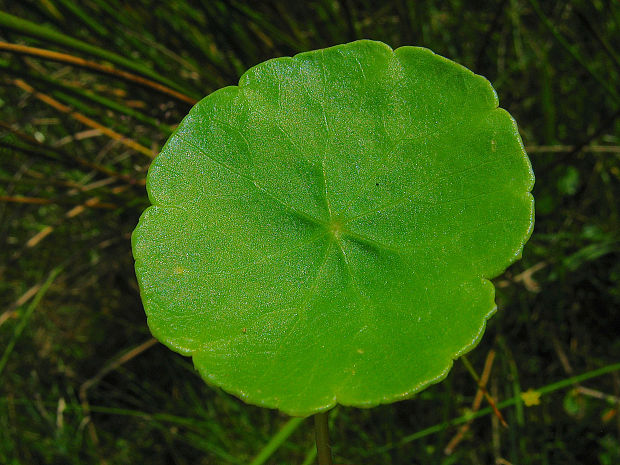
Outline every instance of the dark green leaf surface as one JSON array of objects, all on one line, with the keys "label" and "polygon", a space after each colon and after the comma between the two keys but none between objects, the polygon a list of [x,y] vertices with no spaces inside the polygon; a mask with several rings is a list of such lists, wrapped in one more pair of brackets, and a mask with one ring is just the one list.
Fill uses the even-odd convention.
[{"label": "dark green leaf surface", "polygon": [[476,345],[495,306],[493,285],[488,281],[518,258],[533,225],[532,172],[513,119],[502,109],[488,80],[424,48],[403,47],[394,51],[380,42],[361,41],[261,63],[244,74],[238,86],[219,89],[193,107],[150,168],[147,184],[152,206],[145,211],[132,238],[137,273],[152,334],[175,351],[191,356],[204,379],[251,403],[276,408],[293,415],[308,415],[337,404],[367,406],[400,400],[445,377],[454,359]]}]

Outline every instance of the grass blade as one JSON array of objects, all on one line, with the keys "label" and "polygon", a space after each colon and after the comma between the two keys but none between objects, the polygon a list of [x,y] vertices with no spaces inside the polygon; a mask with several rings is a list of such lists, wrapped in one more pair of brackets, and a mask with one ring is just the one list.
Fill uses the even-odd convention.
[{"label": "grass blade", "polygon": [[38,91],[19,78],[12,82],[18,87],[34,96],[38,99],[59,111],[68,115],[89,127],[100,130],[105,135],[136,151],[145,155],[150,158],[155,158],[155,152],[129,138],[126,137],[77,112],[71,110],[68,106],[64,105],[51,97]]},{"label": "grass blade", "polygon": [[4,12],[0,11],[0,25],[8,29],[40,39],[45,40],[93,55],[151,78],[176,90],[196,99],[201,98],[176,83],[162,76],[146,66],[142,65],[139,61],[133,61],[116,54],[71,37],[43,26],[39,25]]},{"label": "grass blade", "polygon": [[293,417],[280,429],[255,457],[249,465],[263,465],[273,454],[300,425],[304,420],[304,418],[297,417]]},{"label": "grass blade", "polygon": [[[368,455],[375,455],[404,445],[422,438],[442,431],[449,427],[466,423],[469,421],[491,414],[493,410],[490,406],[470,414],[466,414],[448,421],[440,423],[407,436],[395,443],[376,448],[368,453]],[[613,364],[553,383],[547,385],[535,390],[542,396],[558,390],[566,388],[580,382],[620,370],[620,363]],[[514,397],[498,403],[497,408],[503,408],[515,405],[522,401],[521,396],[514,396]]]},{"label": "grass blade", "polygon": [[585,59],[583,59],[574,46],[569,43],[551,21],[547,17],[542,10],[537,0],[529,0],[529,2],[541,21],[551,33],[562,47],[571,55],[573,59],[583,67],[607,92],[614,100],[616,102],[620,101],[617,91],[607,83],[604,79],[594,72],[594,71]]},{"label": "grass blade", "polygon": [[40,288],[32,301],[26,309],[14,331],[13,336],[7,345],[0,361],[0,375],[1,375],[6,365],[18,339],[21,335],[34,311],[48,290],[50,286],[61,271],[63,266],[60,266],[53,269],[49,274],[47,278]]},{"label": "grass blade", "polygon": [[4,42],[0,42],[0,50],[11,52],[24,54],[59,62],[65,63],[90,69],[98,72],[112,75],[137,84],[151,88],[174,97],[187,103],[196,104],[197,100],[160,84],[136,75],[105,65],[86,60],[72,55],[23,45]]}]

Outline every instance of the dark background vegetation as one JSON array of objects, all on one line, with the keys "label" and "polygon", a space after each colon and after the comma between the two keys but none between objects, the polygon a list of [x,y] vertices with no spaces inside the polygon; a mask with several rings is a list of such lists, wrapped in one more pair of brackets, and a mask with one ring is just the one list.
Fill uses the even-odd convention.
[{"label": "dark background vegetation", "polygon": [[[311,464],[314,449],[311,422],[293,422],[277,412],[248,406],[201,381],[190,361],[151,341],[135,281],[129,236],[147,202],[143,180],[152,157],[195,100],[222,86],[233,85],[248,67],[270,58],[369,37],[393,45],[422,45],[487,77],[498,91],[501,105],[517,119],[536,174],[536,228],[522,259],[497,279],[499,309],[480,344],[467,358],[480,376],[490,351],[496,355],[486,385],[495,402],[513,404],[500,409],[509,427],[504,429],[483,400],[481,413],[448,456],[444,451],[460,428],[451,420],[464,421],[470,415],[478,384],[460,361],[445,380],[410,400],[366,410],[339,407],[330,417],[337,464],[620,464],[620,341],[619,142],[620,3],[614,0],[393,1],[341,0],[243,2],[232,1],[4,0],[0,5],[0,143],[0,464]],[[174,89],[187,97],[176,96],[119,77],[121,69]],[[69,56],[114,68],[104,73],[65,61]],[[271,440],[276,452],[265,463],[258,455]],[[572,377],[610,366],[599,376],[581,380]],[[5,43],[26,45],[44,50],[8,49]],[[540,404],[529,406],[520,401],[537,399]],[[58,59],[46,51],[62,52]]]}]

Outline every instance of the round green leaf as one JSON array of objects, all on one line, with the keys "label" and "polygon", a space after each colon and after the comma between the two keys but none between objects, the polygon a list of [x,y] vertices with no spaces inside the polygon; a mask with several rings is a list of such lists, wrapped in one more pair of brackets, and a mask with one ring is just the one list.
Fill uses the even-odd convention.
[{"label": "round green leaf", "polygon": [[150,329],[157,338],[174,350],[192,357],[203,379],[253,404],[277,408],[292,415],[308,415],[336,405],[370,406],[402,399],[445,377],[454,360],[477,343],[495,306],[492,279],[518,258],[533,226],[533,174],[512,117],[498,106],[497,95],[486,79],[424,48],[403,47],[394,51],[383,43],[366,40],[264,62],[245,72],[238,85],[221,89],[204,98],[191,110],[150,167],[147,183],[151,203],[132,236],[136,270]]}]

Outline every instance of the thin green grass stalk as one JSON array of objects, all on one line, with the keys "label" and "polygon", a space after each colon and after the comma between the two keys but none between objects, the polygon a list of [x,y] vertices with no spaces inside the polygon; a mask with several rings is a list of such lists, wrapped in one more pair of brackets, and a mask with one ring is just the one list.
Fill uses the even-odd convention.
[{"label": "thin green grass stalk", "polygon": [[[255,46],[254,41],[249,39],[244,28],[240,28],[238,24],[231,19],[231,15],[229,11],[219,3],[215,3],[203,2],[204,9],[207,13],[207,25],[216,38],[220,38],[220,40],[214,40],[222,56],[224,64],[231,70],[231,74],[237,76],[241,76],[247,67],[246,63],[248,55],[255,56]],[[200,44],[205,41],[201,39],[202,31],[193,28],[189,30],[193,33],[191,40]],[[221,40],[225,36],[229,40]]]},{"label": "thin green grass stalk", "polygon": [[23,313],[10,341],[7,345],[0,361],[0,377],[18,340],[26,326],[30,318],[44,296],[55,279],[62,270],[62,265],[52,270],[31,302]]},{"label": "thin green grass stalk", "polygon": [[20,71],[13,70],[8,62],[4,62],[0,61],[0,67],[15,75],[26,77],[34,81],[44,82],[53,86],[74,94],[115,111],[124,114],[158,129],[160,131],[166,135],[172,134],[173,130],[171,126],[158,122],[157,120],[134,109],[126,106],[120,103],[86,90],[80,88],[67,85],[62,82],[49,77],[42,75],[27,74]]},{"label": "thin green grass stalk", "polygon": [[[213,66],[218,73],[226,75],[231,73],[225,67],[225,58],[218,55],[210,50],[211,44],[207,35],[197,27],[188,23],[187,26],[187,30],[190,35],[186,41],[187,44],[192,44],[200,49],[203,55]],[[215,49],[219,52],[218,48]]]},{"label": "thin green grass stalk", "polygon": [[114,22],[130,27],[134,24],[133,18],[129,17],[126,11],[119,15],[119,10],[121,7],[121,5],[111,0],[91,0],[92,3],[97,11],[98,16],[103,16],[102,13],[103,12],[107,13],[110,17],[114,19]]},{"label": "thin green grass stalk", "polygon": [[83,98],[87,99],[122,114],[132,117],[157,129],[166,135],[171,135],[174,129],[170,126],[159,122],[155,119],[136,110],[109,99],[88,91],[85,91],[79,88],[67,86],[61,83],[54,83],[68,91],[76,94]]},{"label": "thin green grass stalk", "polygon": [[[122,50],[128,47],[140,53],[143,61],[147,59],[150,60],[154,71],[160,72],[178,68],[177,64],[172,64],[163,57],[169,57],[174,53],[164,47],[160,44],[152,42],[151,45],[144,40],[140,40],[139,36],[135,31],[123,26],[115,25],[115,31],[110,33],[123,38],[123,44],[116,46]],[[175,60],[185,68],[186,64],[182,61]],[[193,70],[193,72],[201,75],[201,78],[205,79],[201,72]],[[195,82],[192,82],[192,89],[195,89]]]},{"label": "thin green grass stalk", "polygon": [[586,60],[583,59],[574,46],[569,43],[555,26],[547,17],[542,10],[537,0],[529,0],[529,2],[540,19],[560,44],[573,58],[578,63],[599,83],[616,102],[620,102],[620,98],[616,90],[607,83],[604,79],[594,72]]},{"label": "thin green grass stalk", "polygon": [[[189,446],[218,457],[226,462],[236,465],[246,465],[243,461],[227,452],[221,445],[209,440],[209,430],[210,426],[208,421],[197,420],[164,413],[151,413],[135,410],[122,408],[98,406],[89,406],[90,412],[117,415],[138,418],[147,422],[165,434],[170,432],[169,424],[189,429],[185,433],[177,436],[176,439],[183,442]],[[79,403],[66,405],[66,412],[82,412],[83,408]],[[28,405],[33,402],[26,399],[14,399],[13,402]],[[56,402],[46,402],[43,404],[52,408],[56,406]],[[0,403],[5,402],[7,399],[0,399]]]},{"label": "thin green grass stalk", "polygon": [[301,424],[304,420],[304,418],[297,417],[293,417],[279,430],[255,457],[249,465],[263,465]]},{"label": "thin green grass stalk", "polygon": [[163,55],[184,67],[187,71],[196,73],[205,78],[215,79],[215,77],[208,74],[204,77],[203,72],[192,57],[185,57],[181,56],[162,44],[155,41],[150,37],[145,36],[147,35],[137,33],[136,31],[125,28],[121,31],[128,38],[135,38],[136,43],[141,44],[139,48],[143,51],[150,50],[153,55],[161,57]]},{"label": "thin green grass stalk", "polygon": [[130,125],[125,124],[121,121],[110,117],[103,112],[101,112],[82,101],[72,96],[60,91],[55,91],[50,94],[59,101],[80,112],[85,115],[89,116],[94,119],[98,117],[98,123],[102,124],[111,129],[133,139],[137,142],[147,147],[152,145],[153,140],[146,137],[135,137],[135,129]]},{"label": "thin green grass stalk", "polygon": [[[200,433],[187,432],[183,437],[179,438],[190,446],[198,449],[210,454],[214,455],[227,462],[236,465],[246,465],[243,461],[221,447],[205,439],[205,437]],[[221,463],[219,460],[217,463]]]},{"label": "thin green grass stalk", "polygon": [[[98,122],[112,128],[111,119],[106,115],[101,112],[95,107],[90,106],[88,103],[58,90],[54,90],[50,92],[45,92],[49,95],[54,97],[55,99],[77,111],[92,118],[101,118]],[[121,132],[128,133],[130,130],[127,126],[119,128],[113,128]]]},{"label": "thin green grass stalk", "polygon": [[505,354],[509,370],[512,380],[512,386],[513,396],[518,400],[515,404],[517,423],[520,426],[524,426],[525,422],[524,407],[521,397],[522,390],[519,378],[519,374],[517,365],[512,354],[508,348],[503,337],[499,337],[498,342]]},{"label": "thin green grass stalk", "polygon": [[583,13],[578,10],[576,13],[578,17],[584,25],[601,46],[606,53],[612,60],[615,64],[616,68],[620,70],[620,58],[614,50],[613,46],[609,44],[609,43],[589,21]]},{"label": "thin green grass stalk", "polygon": [[[375,448],[369,451],[367,456],[374,455],[400,447],[425,437],[442,431],[447,428],[469,422],[471,420],[486,416],[494,412],[490,406],[473,413],[469,413],[445,422],[440,423],[407,436],[394,443]],[[613,364],[553,383],[552,383],[535,390],[542,396],[563,389],[590,379],[620,370],[620,363]],[[515,405],[522,401],[520,396],[515,396],[504,401],[497,403],[497,408],[500,409]]]},{"label": "thin green grass stalk", "polygon": [[296,22],[295,19],[291,17],[287,11],[285,4],[280,3],[276,2],[272,6],[281,20],[285,23],[287,27],[290,31],[293,37],[300,45],[303,44],[302,50],[308,49],[310,44],[300,28],[301,24],[299,26]]},{"label": "thin green grass stalk", "polygon": [[[130,174],[121,173],[89,161],[79,156],[56,147],[50,147],[43,144],[36,145],[31,141],[26,139],[14,140],[15,139],[8,140],[3,137],[0,140],[0,147],[9,151],[22,153],[32,157],[41,158],[63,165],[67,168],[72,170],[76,169],[75,163],[90,170],[95,170],[104,175],[115,177],[132,185],[136,184],[137,179],[133,178]],[[27,134],[17,133],[10,134],[27,137]]]},{"label": "thin green grass stalk", "polygon": [[273,24],[272,18],[266,18],[259,12],[254,10],[244,2],[241,3],[233,3],[232,7],[238,11],[249,20],[264,31],[268,33],[269,37],[274,39],[290,47],[295,50],[304,50],[305,44],[297,40]]},{"label": "thin green grass stalk", "polygon": [[53,3],[51,0],[43,0],[37,3],[38,10],[45,16],[49,17],[56,20],[64,20],[64,16],[62,14]]},{"label": "thin green grass stalk", "polygon": [[[396,443],[387,445],[368,451],[367,456],[374,455],[385,452],[441,431],[447,428],[465,423],[471,420],[483,417],[492,413],[492,408],[486,408],[473,413],[460,416],[449,421],[440,423],[405,437]],[[90,411],[95,412],[157,420],[184,426],[201,427],[204,422],[167,414],[152,414],[135,410],[97,406],[90,406]],[[563,389],[584,381],[620,370],[620,363],[616,363],[547,385],[536,390],[542,396]],[[250,465],[262,465],[285,441],[296,429],[303,422],[303,418],[292,418],[284,426],[259,453]],[[503,408],[515,405],[522,400],[519,395],[498,403],[498,408]],[[13,399],[11,402],[28,404],[32,401],[28,399]],[[81,410],[81,405],[66,406],[68,411]],[[264,449],[273,449],[269,455],[258,461],[259,457],[265,454]],[[308,453],[303,464],[312,463],[307,460],[312,454]],[[2,398],[0,403],[6,403],[8,399]],[[51,407],[56,404],[54,402],[50,402]],[[274,449],[272,444],[278,444]]]},{"label": "thin green grass stalk", "polygon": [[[210,26],[204,10],[180,2],[174,4],[174,21],[169,17],[161,17],[160,19],[168,22],[168,26],[170,30],[175,32],[177,41],[181,41],[181,48],[187,50],[199,50],[202,54],[216,69],[221,75],[225,71],[219,67],[224,61],[219,50],[214,46],[215,40]],[[204,73],[204,70],[202,71],[209,79],[213,73]],[[198,58],[195,54],[193,58]]]},{"label": "thin green grass stalk", "polygon": [[166,78],[146,66],[142,65],[139,60],[134,61],[66,35],[46,27],[31,22],[4,12],[0,11],[0,25],[16,32],[40,39],[45,40],[96,56],[115,64],[131,70],[153,79],[193,98],[198,99],[202,97],[186,89],[173,81]]},{"label": "thin green grass stalk", "polygon": [[[208,431],[209,437],[215,437],[223,446],[229,450],[234,450],[236,447],[232,435],[214,419],[212,413],[214,409],[212,403],[205,404],[204,396],[196,392],[191,383],[187,383],[184,387],[184,398],[187,404],[196,415],[204,418],[204,426]],[[196,373],[192,366],[192,374]]]},{"label": "thin green grass stalk", "polygon": [[343,19],[338,14],[335,10],[337,3],[330,0],[323,0],[322,2],[312,6],[313,7],[319,20],[318,23],[329,32],[329,36],[325,38],[325,43],[336,41],[339,41],[343,35],[342,31],[346,29],[346,26]]},{"label": "thin green grass stalk", "polygon": [[316,447],[312,446],[308,451],[301,465],[310,465],[314,464],[316,459],[317,453]]},{"label": "thin green grass stalk", "polygon": [[92,31],[105,38],[109,36],[107,29],[102,26],[99,21],[98,21],[92,17],[85,11],[76,4],[78,3],[71,0],[57,0],[59,3],[77,18],[82,21],[85,26]]},{"label": "thin green grass stalk", "polygon": [[555,131],[556,133],[556,106],[554,103],[553,85],[552,68],[549,63],[547,53],[544,53],[543,58],[541,61],[541,99],[544,121],[544,133],[545,141],[550,144],[556,142]]}]

